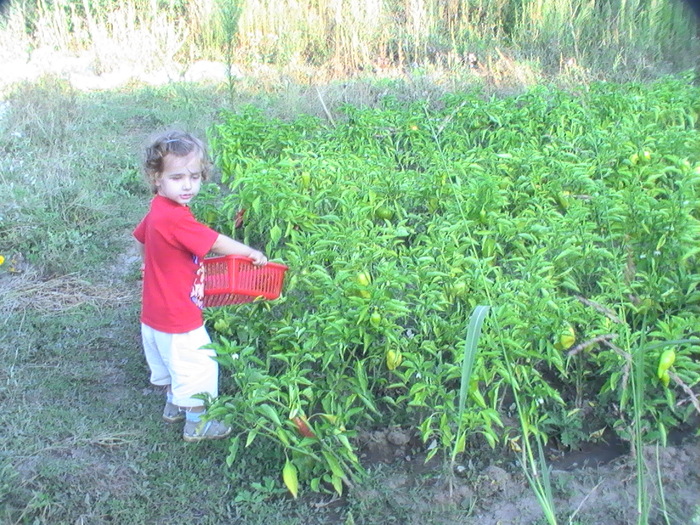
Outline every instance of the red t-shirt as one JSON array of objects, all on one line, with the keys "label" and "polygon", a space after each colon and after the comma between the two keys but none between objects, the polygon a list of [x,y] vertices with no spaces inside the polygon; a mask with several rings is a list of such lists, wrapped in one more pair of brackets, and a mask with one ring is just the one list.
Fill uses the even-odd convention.
[{"label": "red t-shirt", "polygon": [[133,232],[134,237],[145,246],[145,265],[143,285],[141,321],[156,330],[167,333],[185,333],[202,326],[203,270],[201,260],[210,250],[218,236],[217,232],[197,221],[187,207],[157,194],[151,202],[150,210]]}]

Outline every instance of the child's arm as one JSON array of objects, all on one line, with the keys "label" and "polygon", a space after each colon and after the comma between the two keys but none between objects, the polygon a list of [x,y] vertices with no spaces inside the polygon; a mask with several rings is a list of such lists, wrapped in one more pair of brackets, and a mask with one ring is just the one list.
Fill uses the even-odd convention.
[{"label": "child's arm", "polygon": [[257,266],[265,265],[268,262],[266,257],[263,253],[220,233],[212,246],[211,251],[221,255],[239,255],[246,256],[252,259],[253,263]]}]

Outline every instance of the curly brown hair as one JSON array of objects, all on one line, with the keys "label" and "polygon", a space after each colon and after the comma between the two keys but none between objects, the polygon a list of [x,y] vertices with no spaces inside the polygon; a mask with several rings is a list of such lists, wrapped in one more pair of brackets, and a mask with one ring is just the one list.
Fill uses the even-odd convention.
[{"label": "curly brown hair", "polygon": [[156,183],[162,175],[164,167],[164,158],[168,155],[174,155],[180,157],[184,157],[197,150],[201,154],[202,168],[202,180],[207,180],[211,170],[211,166],[205,145],[201,140],[189,133],[177,130],[172,130],[161,134],[154,138],[150,145],[145,148],[145,155],[143,163],[145,175],[153,193],[157,193]]}]

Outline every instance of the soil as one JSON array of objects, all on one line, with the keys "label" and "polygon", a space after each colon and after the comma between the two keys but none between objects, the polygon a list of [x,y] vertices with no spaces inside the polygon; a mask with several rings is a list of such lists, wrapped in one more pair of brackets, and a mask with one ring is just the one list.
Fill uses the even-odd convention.
[{"label": "soil", "polygon": [[[451,513],[442,515],[440,523],[478,523],[482,525],[510,525],[546,523],[542,508],[518,461],[519,455],[504,451],[470,450],[465,455],[466,464],[458,464],[451,468],[438,458],[425,463],[424,447],[409,429],[385,429],[360,434],[361,456],[369,471],[378,477],[377,488],[358,489],[353,496],[378,509],[383,507],[390,514],[392,506],[411,509],[406,515],[423,516],[436,513],[436,509],[453,509]],[[591,443],[566,453],[548,451],[548,468],[556,514],[560,522],[608,525],[637,523],[637,467],[635,458],[619,443]],[[649,499],[651,523],[691,524],[700,522],[700,442],[690,437],[678,445],[663,447],[648,446],[642,451],[647,473],[644,489]],[[454,509],[463,509],[463,515],[455,516]],[[662,511],[665,506],[669,521],[664,520]],[[659,490],[659,479],[662,483],[663,495]]]}]

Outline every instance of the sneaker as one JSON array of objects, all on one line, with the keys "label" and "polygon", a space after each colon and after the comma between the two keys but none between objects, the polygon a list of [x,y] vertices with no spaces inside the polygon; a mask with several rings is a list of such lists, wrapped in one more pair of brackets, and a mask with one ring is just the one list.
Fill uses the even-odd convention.
[{"label": "sneaker", "polygon": [[232,431],[232,427],[229,427],[218,421],[214,420],[207,421],[202,421],[198,422],[186,421],[183,432],[183,439],[187,442],[197,442],[205,440],[216,440],[228,437]]},{"label": "sneaker", "polygon": [[168,423],[174,423],[182,421],[185,419],[185,411],[176,405],[166,401],[162,416],[164,421]]}]

